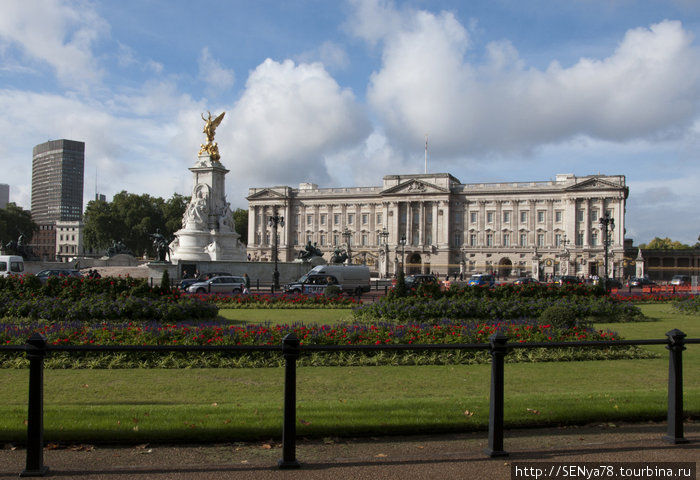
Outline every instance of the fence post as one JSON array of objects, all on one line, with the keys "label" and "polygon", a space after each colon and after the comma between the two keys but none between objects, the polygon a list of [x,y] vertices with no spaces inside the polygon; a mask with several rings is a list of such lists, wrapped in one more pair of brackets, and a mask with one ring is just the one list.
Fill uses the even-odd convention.
[{"label": "fence post", "polygon": [[667,434],[664,438],[667,442],[675,444],[688,443],[688,439],[684,438],[683,427],[683,388],[682,351],[685,350],[684,341],[686,334],[678,329],[674,329],[666,333],[668,337],[668,344],[666,347],[669,351],[668,409],[667,418]]},{"label": "fence post", "polygon": [[490,336],[490,350],[492,357],[492,367],[490,397],[488,447],[484,452],[491,457],[502,457],[510,455],[503,449],[504,423],[504,358],[507,352],[507,337],[500,332]]},{"label": "fence post", "polygon": [[19,476],[43,476],[48,472],[49,468],[43,465],[43,437],[44,433],[43,420],[43,364],[47,351],[46,337],[38,333],[34,333],[27,341],[26,353],[30,363],[27,429],[27,449],[25,470]]},{"label": "fence post", "polygon": [[284,413],[283,428],[283,457],[278,463],[279,469],[293,469],[300,468],[300,465],[296,458],[295,446],[296,438],[296,361],[300,355],[300,341],[292,332],[283,338],[283,355],[285,359]]}]

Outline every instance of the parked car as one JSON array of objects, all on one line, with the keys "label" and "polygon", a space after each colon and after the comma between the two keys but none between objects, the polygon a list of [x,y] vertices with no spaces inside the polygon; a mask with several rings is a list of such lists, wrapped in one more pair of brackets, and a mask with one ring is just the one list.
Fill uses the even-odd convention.
[{"label": "parked car", "polygon": [[186,291],[187,291],[188,287],[195,283],[202,282],[206,281],[214,277],[219,276],[231,276],[232,274],[228,272],[208,272],[201,274],[195,278],[190,278],[182,279],[180,283],[180,289]]},{"label": "parked car", "polygon": [[686,275],[675,275],[672,279],[670,283],[671,285],[676,286],[687,286],[691,284],[691,280],[690,276]]},{"label": "parked car", "polygon": [[624,286],[620,280],[613,278],[607,278],[609,279],[605,280],[607,288],[610,289],[620,289]]},{"label": "parked car", "polygon": [[493,275],[487,274],[475,274],[470,277],[467,283],[470,286],[484,286],[493,287],[495,284],[495,279]]},{"label": "parked car", "polygon": [[245,278],[238,276],[216,276],[205,281],[197,282],[186,288],[189,293],[234,293],[232,294],[242,293],[245,287]]},{"label": "parked car", "polygon": [[557,275],[553,277],[553,283],[557,285],[573,284],[577,284],[581,283],[581,281],[578,277],[570,275]]},{"label": "parked car", "polygon": [[296,281],[283,285],[283,291],[290,293],[323,294],[328,285],[334,285],[340,288],[344,293],[353,294],[359,294],[370,291],[370,276],[369,267],[360,265],[321,265],[315,267]]},{"label": "parked car", "polygon": [[438,279],[432,275],[422,274],[419,275],[411,275],[405,277],[405,281],[406,287],[410,289],[414,288],[418,288],[421,284],[432,284],[439,285]]},{"label": "parked car", "polygon": [[514,286],[515,285],[516,285],[539,284],[540,282],[536,279],[532,277],[520,277],[513,281]]},{"label": "parked car", "polygon": [[653,281],[645,277],[633,277],[629,282],[629,286],[636,287],[653,286],[658,285]]},{"label": "parked car", "polygon": [[36,275],[42,283],[45,283],[49,277],[82,277],[81,273],[77,270],[63,269],[46,269],[48,270],[43,270],[37,273]]}]

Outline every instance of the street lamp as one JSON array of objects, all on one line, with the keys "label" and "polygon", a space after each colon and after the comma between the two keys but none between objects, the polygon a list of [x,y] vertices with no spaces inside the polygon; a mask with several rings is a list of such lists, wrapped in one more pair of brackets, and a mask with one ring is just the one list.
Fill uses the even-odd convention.
[{"label": "street lamp", "polygon": [[342,234],[343,237],[347,246],[348,264],[352,263],[351,260],[351,251],[350,240],[352,236],[352,232],[346,227]]},{"label": "street lamp", "polygon": [[379,234],[380,242],[380,246],[383,246],[384,255],[383,276],[388,276],[389,251],[388,246],[388,242],[389,232],[385,226]]},{"label": "street lamp", "polygon": [[273,278],[273,289],[278,291],[280,287],[279,282],[278,259],[278,239],[277,230],[278,226],[284,227],[284,217],[278,215],[276,207],[271,217],[269,217],[269,221],[268,223],[269,227],[273,229],[273,239],[274,237],[273,246],[274,269]]},{"label": "street lamp", "polygon": [[610,244],[610,234],[615,227],[614,220],[607,212],[603,217],[600,218],[599,223],[602,232],[604,251],[604,266],[605,270],[604,281],[604,286],[607,291],[607,279],[609,270],[608,257],[608,251]]},{"label": "street lamp", "polygon": [[402,271],[405,275],[405,254],[406,236],[404,233],[401,237],[399,242],[402,247],[401,272]]}]

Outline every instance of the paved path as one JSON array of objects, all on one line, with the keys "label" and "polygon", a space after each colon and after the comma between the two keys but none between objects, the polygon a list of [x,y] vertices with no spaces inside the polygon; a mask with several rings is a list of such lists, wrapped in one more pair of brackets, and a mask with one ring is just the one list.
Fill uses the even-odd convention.
[{"label": "paved path", "polygon": [[[276,465],[282,454],[281,445],[272,443],[178,446],[141,445],[125,447],[79,446],[45,450],[44,464],[51,468],[46,478],[97,480],[152,480],[285,479],[399,479],[403,480],[438,479],[511,479],[511,462],[531,461],[558,462],[697,462],[700,458],[700,424],[686,423],[684,437],[691,442],[683,445],[672,445],[663,441],[666,425],[648,423],[628,425],[605,424],[552,429],[511,430],[506,432],[504,448],[511,454],[506,458],[488,459],[483,453],[487,440],[485,431],[467,434],[350,439],[299,440],[297,448],[297,458],[301,464],[300,470],[279,470]],[[0,451],[0,479],[15,479],[25,466],[26,450],[7,447]]]}]

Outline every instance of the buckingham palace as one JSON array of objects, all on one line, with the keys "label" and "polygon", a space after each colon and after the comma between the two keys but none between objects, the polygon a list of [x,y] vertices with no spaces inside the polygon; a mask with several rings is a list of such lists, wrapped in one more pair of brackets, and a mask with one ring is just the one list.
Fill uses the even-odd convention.
[{"label": "buckingham palace", "polygon": [[[542,279],[555,275],[600,276],[604,275],[606,232],[609,276],[622,276],[624,257],[625,203],[629,193],[623,176],[560,174],[548,181],[483,183],[465,184],[450,174],[385,175],[381,186],[332,188],[320,188],[314,183],[301,183],[298,188],[287,186],[251,188],[247,198],[249,205],[248,255],[253,261],[272,261],[275,245],[281,262],[294,262],[306,245],[315,245],[327,261],[340,249],[348,254],[348,263],[369,265],[378,277],[393,276],[404,266],[406,273],[462,274],[493,273],[501,277],[530,275]],[[605,216],[615,221],[604,228],[600,219]],[[285,218],[275,226],[269,219],[275,216]]]}]

